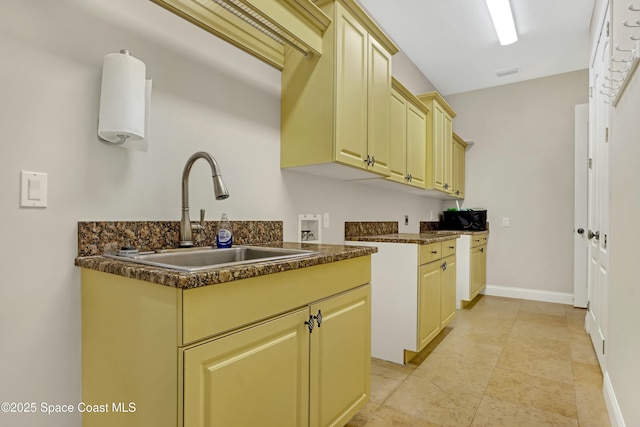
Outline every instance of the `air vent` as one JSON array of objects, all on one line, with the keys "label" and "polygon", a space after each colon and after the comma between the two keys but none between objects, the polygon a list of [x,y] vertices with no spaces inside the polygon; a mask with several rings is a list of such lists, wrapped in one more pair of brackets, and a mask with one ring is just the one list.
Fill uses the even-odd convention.
[{"label": "air vent", "polygon": [[517,67],[513,67],[506,69],[500,70],[496,72],[497,77],[503,77],[509,75],[515,74],[520,72],[520,68],[516,66]]}]

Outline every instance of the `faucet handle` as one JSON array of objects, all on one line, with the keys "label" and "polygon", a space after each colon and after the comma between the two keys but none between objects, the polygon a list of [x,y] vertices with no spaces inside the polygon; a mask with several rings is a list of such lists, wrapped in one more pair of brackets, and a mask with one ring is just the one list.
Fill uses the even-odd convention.
[{"label": "faucet handle", "polygon": [[200,221],[199,223],[195,222],[191,223],[190,225],[193,232],[199,233],[204,231],[205,217],[205,209],[201,209],[200,212]]}]

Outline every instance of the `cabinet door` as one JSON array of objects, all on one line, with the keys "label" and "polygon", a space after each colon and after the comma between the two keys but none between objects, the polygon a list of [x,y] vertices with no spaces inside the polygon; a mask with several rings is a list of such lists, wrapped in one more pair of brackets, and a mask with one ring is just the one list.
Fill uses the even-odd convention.
[{"label": "cabinet door", "polygon": [[444,191],[448,193],[453,193],[453,159],[452,155],[453,145],[453,139],[452,118],[448,113],[444,112],[443,119],[443,139],[442,143],[443,155]]},{"label": "cabinet door", "polygon": [[370,367],[371,347],[370,343],[371,311],[371,293],[370,284],[357,289],[317,303],[311,306],[311,315],[323,314],[320,327],[315,328],[310,335],[310,426],[344,426],[369,399],[370,391]]},{"label": "cabinet door", "polygon": [[309,376],[309,333],[304,323],[308,318],[307,308],[203,344],[184,351],[184,405],[184,427],[297,426],[306,426],[308,422]]},{"label": "cabinet door", "polygon": [[[361,168],[366,168],[368,123],[368,47],[369,39],[368,34],[361,24],[346,11],[340,4],[336,3],[337,18],[336,53],[336,104],[335,115],[336,127],[335,152],[337,162]],[[387,94],[387,112],[386,120],[388,120],[389,91]]]},{"label": "cabinet door", "polygon": [[[486,279],[487,257],[487,246],[486,244],[482,246],[481,245],[480,253],[481,251],[480,260],[480,290],[486,287],[487,282]],[[486,237],[485,235],[484,239],[486,242]]]},{"label": "cabinet door", "polygon": [[432,111],[433,119],[432,123],[433,127],[432,131],[433,139],[432,143],[433,143],[432,153],[430,153],[433,157],[429,163],[433,167],[434,188],[445,192],[444,186],[445,182],[444,159],[444,147],[443,143],[444,133],[444,111],[438,104],[434,102]]},{"label": "cabinet door", "polygon": [[481,251],[482,246],[478,246],[471,248],[470,267],[470,292],[469,299],[470,301],[477,296],[479,292],[482,287],[483,265],[483,254],[484,250]]},{"label": "cabinet door", "polygon": [[425,188],[426,180],[426,134],[427,130],[426,119],[426,114],[421,110],[411,103],[408,103],[407,110],[407,151],[406,165],[407,173],[411,175],[411,180],[407,183],[413,186],[421,188]]},{"label": "cabinet door", "polygon": [[441,296],[441,329],[445,327],[454,317],[456,310],[456,258],[455,255],[442,259],[443,266]]},{"label": "cabinet door", "polygon": [[453,191],[457,198],[464,198],[465,180],[465,163],[466,147],[462,144],[455,141],[454,138],[453,151]]},{"label": "cabinet door", "polygon": [[390,150],[389,137],[391,77],[391,56],[378,41],[369,35],[368,40],[368,122],[368,153],[374,163],[368,168],[380,174],[389,175]]},{"label": "cabinet door", "polygon": [[406,174],[407,156],[407,100],[397,91],[392,88],[390,100],[390,136],[389,179],[398,182],[404,183]]},{"label": "cabinet door", "polygon": [[436,261],[428,264],[422,265],[419,268],[418,299],[418,337],[417,347],[418,351],[422,350],[440,331],[441,314],[441,294],[440,296],[442,278],[441,271],[441,261]]}]

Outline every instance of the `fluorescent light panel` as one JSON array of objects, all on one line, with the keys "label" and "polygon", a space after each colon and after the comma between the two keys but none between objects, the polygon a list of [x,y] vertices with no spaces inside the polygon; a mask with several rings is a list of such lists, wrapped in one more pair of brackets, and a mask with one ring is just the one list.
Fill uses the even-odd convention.
[{"label": "fluorescent light panel", "polygon": [[508,45],[517,41],[518,39],[509,0],[485,0],[488,8],[497,34],[501,45]]}]

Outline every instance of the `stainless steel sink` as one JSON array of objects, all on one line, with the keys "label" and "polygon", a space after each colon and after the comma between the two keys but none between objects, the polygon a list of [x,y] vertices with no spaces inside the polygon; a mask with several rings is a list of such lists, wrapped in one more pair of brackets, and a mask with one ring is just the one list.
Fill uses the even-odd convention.
[{"label": "stainless steel sink", "polygon": [[280,260],[312,255],[318,252],[307,250],[249,246],[238,246],[230,248],[219,249],[210,247],[202,248],[174,249],[143,253],[132,255],[104,255],[110,258],[182,271],[192,272],[215,268],[232,266],[251,263]]}]

